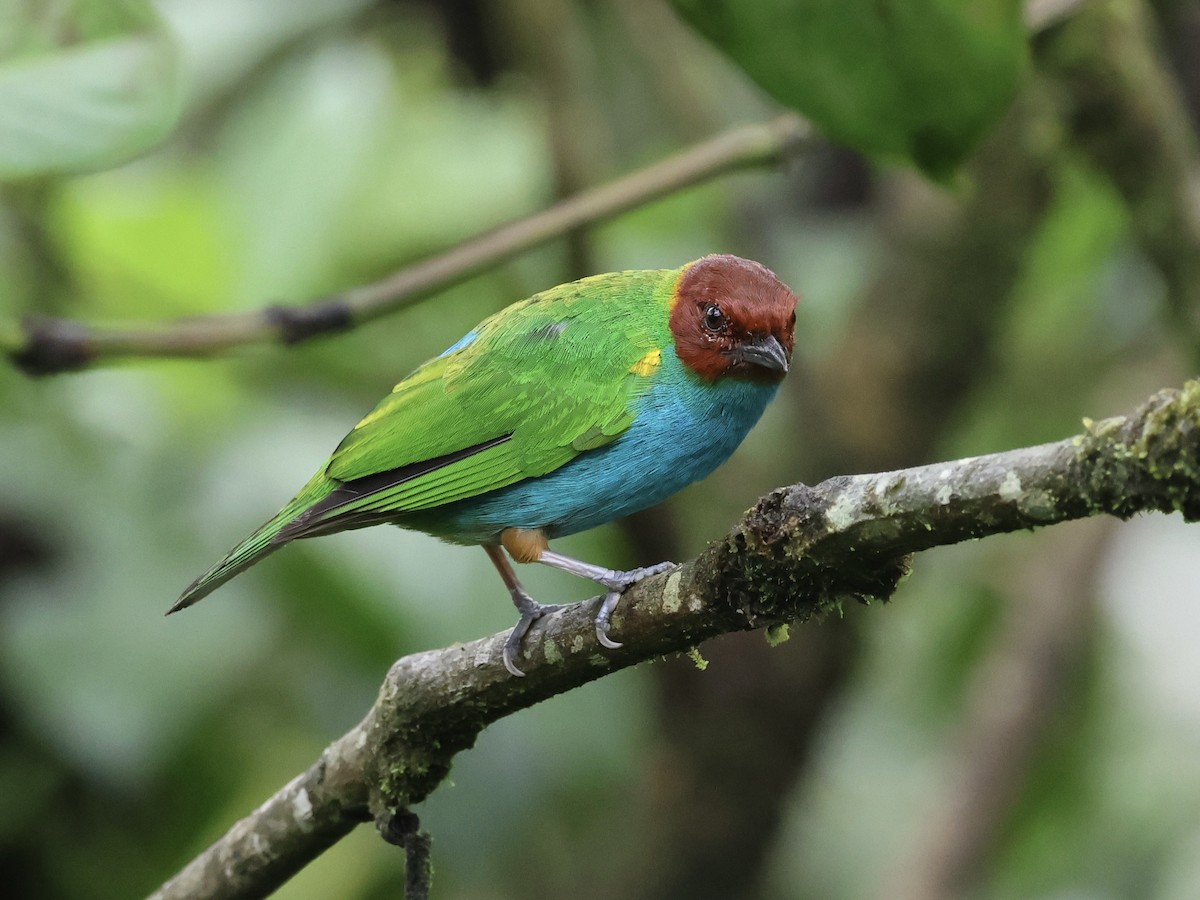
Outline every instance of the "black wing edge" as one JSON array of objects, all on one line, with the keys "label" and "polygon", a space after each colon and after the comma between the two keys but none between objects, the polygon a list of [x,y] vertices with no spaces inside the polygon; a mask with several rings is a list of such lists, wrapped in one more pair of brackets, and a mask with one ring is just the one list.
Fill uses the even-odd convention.
[{"label": "black wing edge", "polygon": [[358,514],[351,512],[339,517],[337,509],[351,502],[404,483],[507,442],[514,435],[510,432],[483,442],[439,456],[341,483],[326,497],[308,509],[278,532],[271,541],[280,544],[296,539],[310,537],[387,521],[389,517],[369,512]]}]

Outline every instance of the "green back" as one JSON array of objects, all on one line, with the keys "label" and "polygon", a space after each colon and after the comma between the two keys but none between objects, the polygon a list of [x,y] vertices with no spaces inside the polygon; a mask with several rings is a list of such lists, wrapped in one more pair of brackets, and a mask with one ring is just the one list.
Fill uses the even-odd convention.
[{"label": "green back", "polygon": [[[585,451],[610,443],[633,423],[634,400],[650,386],[662,353],[671,352],[669,310],[682,269],[627,272],[596,276],[554,288],[509,307],[480,323],[472,341],[421,366],[403,381],[343,440],[327,464],[289,504],[187,588],[171,611],[187,607],[291,539],[384,521],[392,514],[426,509],[464,499],[553,471]],[[385,474],[415,466],[421,474],[392,481]],[[490,442],[492,446],[449,461],[437,460]],[[379,476],[378,487],[362,488],[370,476]]]},{"label": "green back", "polygon": [[[634,400],[650,386],[663,354],[672,351],[669,310],[682,269],[627,272],[596,276],[552,289],[509,307],[481,323],[472,341],[421,366],[401,383],[343,440],[327,464],[289,504],[187,588],[171,611],[187,607],[291,539],[385,521],[390,515],[448,504],[553,471],[585,451],[608,444],[632,425]],[[386,474],[414,466],[420,474],[393,479]]]},{"label": "green back", "polygon": [[480,324],[475,340],[422,366],[400,384],[340,443],[324,473],[339,482],[353,481],[427,461],[510,434],[509,440],[406,481],[325,510],[312,524],[340,517],[418,510],[450,503],[553,471],[583,452],[611,442],[633,423],[633,400],[651,385],[659,354],[670,347],[669,306],[681,269],[605,274],[551,289],[503,310]]}]

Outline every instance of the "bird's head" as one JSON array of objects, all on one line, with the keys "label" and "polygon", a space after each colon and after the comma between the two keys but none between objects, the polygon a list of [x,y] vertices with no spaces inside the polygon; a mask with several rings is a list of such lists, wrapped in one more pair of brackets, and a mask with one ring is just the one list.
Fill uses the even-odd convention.
[{"label": "bird's head", "polygon": [[770,270],[758,263],[730,255],[710,255],[697,260],[685,268],[678,284],[669,322],[678,356],[690,368],[705,380],[713,381],[727,376],[775,383],[785,377],[793,349],[796,297]]}]

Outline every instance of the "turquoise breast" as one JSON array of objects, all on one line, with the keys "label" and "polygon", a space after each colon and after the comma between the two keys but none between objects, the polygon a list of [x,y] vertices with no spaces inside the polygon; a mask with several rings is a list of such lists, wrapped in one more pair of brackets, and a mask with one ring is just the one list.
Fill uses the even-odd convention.
[{"label": "turquoise breast", "polygon": [[496,542],[499,532],[508,527],[544,528],[551,537],[580,532],[655,504],[711,472],[730,456],[760,417],[779,385],[728,378],[715,383],[703,382],[687,370],[673,352],[668,352],[650,390],[639,399],[635,422],[619,439],[603,447],[583,454],[553,472],[432,511],[427,521],[411,521],[405,523],[461,544]]}]

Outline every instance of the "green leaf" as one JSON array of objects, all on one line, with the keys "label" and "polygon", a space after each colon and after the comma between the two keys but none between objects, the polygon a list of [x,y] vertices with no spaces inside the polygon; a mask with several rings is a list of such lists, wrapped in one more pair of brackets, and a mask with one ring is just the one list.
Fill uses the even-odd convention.
[{"label": "green leaf", "polygon": [[678,10],[777,100],[804,113],[831,138],[871,155],[893,161],[912,162],[935,177],[946,177],[968,154],[1010,104],[1025,52],[1020,0],[762,0],[732,4],[722,0],[672,0]]},{"label": "green leaf", "polygon": [[12,0],[0,1],[0,180],[107,167],[131,158],[156,143],[174,125],[180,110],[179,54],[175,43],[145,0],[82,0],[53,4],[29,4]]}]

